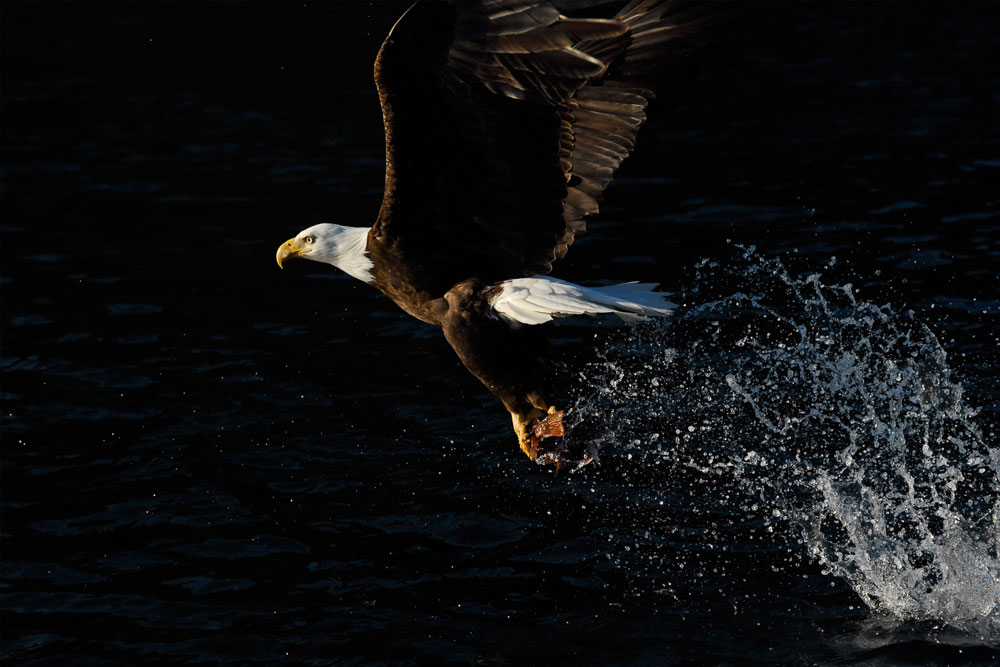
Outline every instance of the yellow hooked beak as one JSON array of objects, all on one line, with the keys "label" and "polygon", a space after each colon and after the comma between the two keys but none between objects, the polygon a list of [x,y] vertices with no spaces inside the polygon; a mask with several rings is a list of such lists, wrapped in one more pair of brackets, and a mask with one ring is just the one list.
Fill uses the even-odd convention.
[{"label": "yellow hooked beak", "polygon": [[279,268],[283,268],[283,263],[289,259],[299,257],[308,252],[297,238],[291,238],[279,246],[276,255],[276,260]]}]

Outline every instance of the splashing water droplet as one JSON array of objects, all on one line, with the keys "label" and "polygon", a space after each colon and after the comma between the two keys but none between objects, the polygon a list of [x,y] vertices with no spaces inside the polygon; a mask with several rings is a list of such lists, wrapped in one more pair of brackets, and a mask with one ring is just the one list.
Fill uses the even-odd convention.
[{"label": "splashing water droplet", "polygon": [[724,479],[743,496],[743,511],[764,510],[770,530],[782,525],[829,574],[844,579],[870,608],[904,619],[943,621],[959,629],[1000,638],[1000,449],[986,442],[937,337],[913,315],[863,301],[851,285],[827,286],[815,275],[792,277],[780,261],[763,259],[748,248],[738,263],[700,263],[692,290],[702,304],[679,310],[674,317],[634,328],[606,344],[601,363],[590,366],[582,379],[586,386],[573,407],[572,418],[615,425],[600,437],[606,454],[627,448],[630,459],[678,462],[680,468]]}]

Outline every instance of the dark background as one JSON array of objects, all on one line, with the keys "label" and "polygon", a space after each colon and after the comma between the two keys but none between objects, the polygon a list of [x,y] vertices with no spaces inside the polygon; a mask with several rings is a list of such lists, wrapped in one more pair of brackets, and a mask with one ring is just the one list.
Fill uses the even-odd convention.
[{"label": "dark background", "polygon": [[[937,625],[873,615],[849,587],[807,560],[791,535],[758,552],[735,523],[744,554],[713,562],[701,539],[679,540],[668,562],[622,564],[629,534],[669,542],[681,525],[693,537],[706,526],[660,519],[649,494],[671,497],[683,483],[645,471],[641,489],[622,480],[633,471],[620,449],[605,446],[600,463],[570,477],[533,466],[516,451],[505,412],[461,367],[437,332],[404,316],[373,290],[315,264],[278,272],[272,256],[279,242],[318,221],[368,225],[382,200],[382,127],[371,76],[372,58],[405,3],[2,3],[2,244],[4,652],[19,664],[249,663],[516,662],[567,657],[590,664],[841,662],[852,664],[985,661],[997,657],[988,637],[937,633]],[[936,331],[991,446],[999,413],[998,320],[1000,118],[999,12],[993,3],[777,3],[746,28],[729,31],[688,86],[661,95],[599,218],[556,273],[567,280],[654,280],[673,290],[690,286],[698,259],[729,261],[739,243],[782,256],[793,270],[820,270],[832,282],[851,282],[871,301],[913,310]],[[674,564],[691,566],[730,573],[682,587]]]}]

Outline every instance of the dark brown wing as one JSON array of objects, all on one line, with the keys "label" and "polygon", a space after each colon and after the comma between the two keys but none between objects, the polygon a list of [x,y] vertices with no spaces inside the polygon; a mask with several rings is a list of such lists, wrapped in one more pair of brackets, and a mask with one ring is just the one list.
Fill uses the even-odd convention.
[{"label": "dark brown wing", "polygon": [[670,41],[684,33],[683,23],[669,20],[675,14],[696,25],[702,14],[678,12],[677,3],[649,0],[628,3],[613,19],[568,18],[560,13],[598,4],[600,0],[422,0],[399,20],[380,50],[375,69],[386,129],[386,179],[384,203],[372,231],[373,240],[419,267],[427,290],[433,292],[472,276],[490,280],[547,272],[585,225],[586,216],[597,212],[597,200],[632,146],[650,96],[647,80]]},{"label": "dark brown wing", "polygon": [[[634,147],[636,134],[646,118],[645,111],[648,101],[654,97],[654,89],[666,87],[692,72],[693,59],[705,48],[704,36],[708,27],[724,19],[731,19],[735,14],[731,6],[711,2],[692,5],[677,1],[635,0],[616,13],[614,18],[627,26],[629,39],[624,51],[616,51],[615,46],[597,41],[587,41],[576,44],[576,48],[610,63],[610,68],[600,79],[589,82],[575,93],[562,113],[567,130],[561,138],[561,145],[571,164],[569,186],[564,205],[566,227],[576,235],[585,232],[587,217],[597,214],[603,191],[611,181],[615,172]],[[562,257],[567,249],[563,246],[557,249],[557,257]]]}]

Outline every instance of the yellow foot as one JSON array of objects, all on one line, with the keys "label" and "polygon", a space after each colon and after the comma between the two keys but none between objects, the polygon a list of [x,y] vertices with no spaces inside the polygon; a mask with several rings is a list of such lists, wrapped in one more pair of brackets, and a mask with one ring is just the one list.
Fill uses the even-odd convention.
[{"label": "yellow foot", "polygon": [[533,461],[536,457],[538,452],[533,450],[530,441],[531,429],[529,428],[532,423],[544,414],[539,408],[534,408],[525,413],[511,413],[513,427],[517,436],[521,450]]},{"label": "yellow foot", "polygon": [[[521,450],[534,462],[544,452],[539,452],[539,443],[546,438],[561,437],[565,435],[565,430],[562,420],[563,413],[551,405],[545,413],[540,408],[534,408],[526,413],[518,414],[512,413],[513,426],[518,438]],[[543,457],[543,462],[552,462],[549,460],[544,460],[552,457]]]}]

